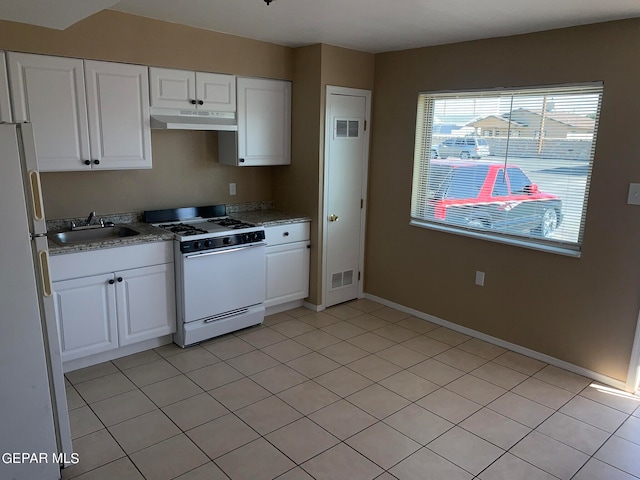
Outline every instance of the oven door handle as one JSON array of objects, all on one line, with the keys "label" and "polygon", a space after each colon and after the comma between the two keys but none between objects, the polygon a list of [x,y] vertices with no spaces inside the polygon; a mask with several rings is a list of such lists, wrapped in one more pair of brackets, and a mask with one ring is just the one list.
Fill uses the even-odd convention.
[{"label": "oven door handle", "polygon": [[266,245],[265,243],[259,243],[253,245],[240,247],[231,249],[217,250],[204,253],[185,255],[186,259],[196,258],[208,256],[221,254],[230,253],[253,248],[262,247]]}]

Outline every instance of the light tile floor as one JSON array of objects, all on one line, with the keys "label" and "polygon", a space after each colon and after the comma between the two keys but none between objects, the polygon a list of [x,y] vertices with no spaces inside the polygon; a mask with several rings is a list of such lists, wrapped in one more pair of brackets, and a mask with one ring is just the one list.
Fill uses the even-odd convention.
[{"label": "light tile floor", "polygon": [[630,480],[640,478],[640,398],[595,388],[591,380],[366,300],[358,300],[317,313],[301,308],[267,317],[263,325],[227,335],[185,350],[170,345],[66,374],[74,449],[81,463],[63,471],[64,479],[108,480],[203,480],[318,479],[339,480],[398,479],[402,480],[521,479]]}]

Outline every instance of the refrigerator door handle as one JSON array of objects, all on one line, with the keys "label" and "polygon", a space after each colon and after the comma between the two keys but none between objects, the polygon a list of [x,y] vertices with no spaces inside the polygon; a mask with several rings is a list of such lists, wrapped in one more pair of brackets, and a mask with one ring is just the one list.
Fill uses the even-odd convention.
[{"label": "refrigerator door handle", "polygon": [[33,216],[35,220],[40,221],[44,220],[44,211],[42,199],[42,193],[39,172],[35,170],[31,170],[29,173],[29,181],[31,189],[33,212]]},{"label": "refrigerator door handle", "polygon": [[47,250],[38,251],[39,263],[41,273],[40,277],[42,282],[43,294],[46,297],[51,297],[53,292],[51,279],[49,265],[49,255]]}]

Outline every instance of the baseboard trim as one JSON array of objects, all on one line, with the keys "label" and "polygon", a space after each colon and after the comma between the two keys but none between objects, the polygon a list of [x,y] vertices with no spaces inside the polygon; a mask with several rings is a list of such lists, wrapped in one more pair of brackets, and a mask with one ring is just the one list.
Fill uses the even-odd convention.
[{"label": "baseboard trim", "polygon": [[365,293],[366,298],[384,305],[410,314],[416,317],[487,342],[516,352],[521,354],[594,380],[620,390],[627,391],[627,385],[625,381],[618,380],[550,356],[521,346],[448,321],[434,316],[371,294]]},{"label": "baseboard trim", "polygon": [[265,310],[265,316],[283,312],[289,310],[303,306],[303,300],[296,300],[268,307]]},{"label": "baseboard trim", "polygon": [[319,312],[325,310],[325,307],[321,305],[316,305],[305,301],[302,306],[315,312]]}]

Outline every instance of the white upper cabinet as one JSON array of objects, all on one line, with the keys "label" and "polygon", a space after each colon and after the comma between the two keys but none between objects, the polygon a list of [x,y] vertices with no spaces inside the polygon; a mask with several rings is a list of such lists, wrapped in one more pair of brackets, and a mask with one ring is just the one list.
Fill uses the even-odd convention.
[{"label": "white upper cabinet", "polygon": [[237,78],[238,133],[219,132],[219,162],[226,164],[244,166],[289,165],[291,160],[291,82],[278,80],[251,78]]},{"label": "white upper cabinet", "polygon": [[10,102],[7,72],[6,61],[4,52],[0,51],[0,122],[11,122],[12,120],[10,108]]},{"label": "white upper cabinet", "polygon": [[11,89],[14,122],[30,121],[33,125],[39,167],[41,171],[71,171],[97,169],[151,168],[150,126],[148,100],[148,73],[145,67],[107,62],[101,62],[10,52],[8,56],[9,78]]},{"label": "white upper cabinet", "polygon": [[151,168],[151,134],[149,124],[149,108],[148,73],[147,68],[142,66],[92,61],[85,61],[85,74],[90,145],[93,162],[92,169],[110,169]]},{"label": "white upper cabinet", "polygon": [[84,78],[83,60],[64,58],[8,52],[8,62],[12,97],[13,117],[15,122],[31,122],[33,126],[39,167],[41,171],[72,170],[87,170],[92,168],[84,163],[90,160]]},{"label": "white upper cabinet", "polygon": [[151,98],[151,106],[155,108],[180,109],[225,112],[236,112],[236,89],[235,76],[231,75],[189,71],[149,67]]}]

